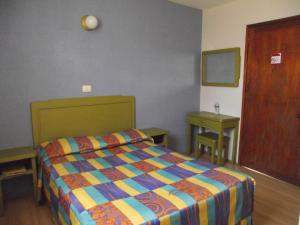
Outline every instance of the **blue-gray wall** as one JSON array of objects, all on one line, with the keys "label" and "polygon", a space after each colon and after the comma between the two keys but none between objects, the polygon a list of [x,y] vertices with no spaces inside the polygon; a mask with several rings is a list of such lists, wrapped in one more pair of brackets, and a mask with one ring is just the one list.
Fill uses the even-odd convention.
[{"label": "blue-gray wall", "polygon": [[[81,91],[81,84],[93,84],[93,92],[89,95],[136,95],[137,127],[141,128],[150,127],[160,127],[169,129],[171,133],[171,146],[180,152],[184,150],[185,115],[188,111],[199,110],[199,63],[201,32],[201,11],[177,5],[164,0],[0,0],[0,148],[28,145],[32,143],[31,133],[30,102],[52,98],[59,98],[85,96]],[[92,32],[82,32],[80,25],[80,17],[87,14],[93,14],[102,20],[102,28]]]}]

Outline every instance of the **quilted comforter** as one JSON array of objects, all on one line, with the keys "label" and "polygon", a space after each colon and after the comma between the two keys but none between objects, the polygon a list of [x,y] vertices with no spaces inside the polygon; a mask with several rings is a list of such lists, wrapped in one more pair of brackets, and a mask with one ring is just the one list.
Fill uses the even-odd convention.
[{"label": "quilted comforter", "polygon": [[105,225],[121,224],[126,225],[132,224],[165,225],[246,225],[252,224],[252,217],[254,185],[254,180],[248,175],[191,158],[154,144],[152,140],[139,130],[132,129],[117,133],[113,133],[103,136],[64,138],[54,140],[42,144],[39,151],[39,188],[44,191],[46,197],[49,202],[54,216],[58,224]]}]

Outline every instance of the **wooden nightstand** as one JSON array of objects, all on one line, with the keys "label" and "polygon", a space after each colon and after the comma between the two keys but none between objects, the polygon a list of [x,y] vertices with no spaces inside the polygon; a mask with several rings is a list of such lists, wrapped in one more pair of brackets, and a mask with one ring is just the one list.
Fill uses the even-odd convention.
[{"label": "wooden nightstand", "polygon": [[27,175],[32,175],[33,183],[34,197],[36,197],[37,189],[37,183],[36,160],[36,151],[31,147],[18,147],[20,148],[15,148],[0,150],[0,172],[1,170],[0,179],[0,214],[3,214],[3,205],[2,186],[2,182],[5,180],[20,176]]},{"label": "wooden nightstand", "polygon": [[164,147],[168,147],[168,134],[169,132],[167,130],[158,128],[148,128],[140,130],[142,131],[148,136],[152,137],[154,140],[155,144],[156,144],[160,145]]}]

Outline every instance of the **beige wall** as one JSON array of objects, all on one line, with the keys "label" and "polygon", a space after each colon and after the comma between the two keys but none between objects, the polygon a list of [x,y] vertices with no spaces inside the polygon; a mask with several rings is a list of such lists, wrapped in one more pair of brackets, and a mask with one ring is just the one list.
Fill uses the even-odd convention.
[{"label": "beige wall", "polygon": [[287,17],[300,14],[300,0],[237,0],[223,5],[208,9],[203,11],[202,42],[202,51],[222,48],[237,47],[241,47],[241,76],[240,83],[238,88],[226,88],[201,86],[200,103],[200,110],[214,111],[214,103],[219,102],[222,115],[224,114],[234,115],[240,117],[241,113],[242,94],[243,82],[244,59],[245,41],[246,25],[281,18]]}]

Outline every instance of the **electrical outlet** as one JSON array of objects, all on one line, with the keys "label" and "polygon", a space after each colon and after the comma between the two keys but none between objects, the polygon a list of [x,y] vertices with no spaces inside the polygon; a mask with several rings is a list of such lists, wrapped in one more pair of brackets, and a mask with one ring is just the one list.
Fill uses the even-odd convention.
[{"label": "electrical outlet", "polygon": [[82,85],[82,93],[88,93],[92,92],[92,85]]}]

